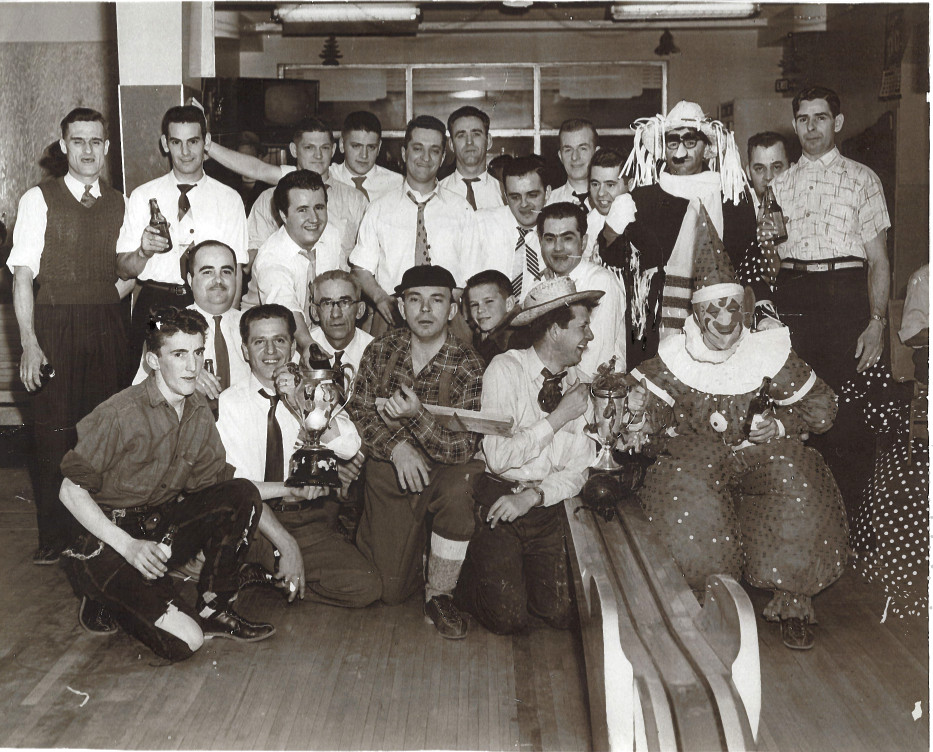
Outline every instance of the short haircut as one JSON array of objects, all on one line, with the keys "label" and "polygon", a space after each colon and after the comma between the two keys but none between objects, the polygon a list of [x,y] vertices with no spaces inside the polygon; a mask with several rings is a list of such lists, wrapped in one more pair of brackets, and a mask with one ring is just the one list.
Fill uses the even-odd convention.
[{"label": "short haircut", "polygon": [[216,240],[209,239],[200,242],[195,245],[190,247],[187,251],[188,269],[193,273],[195,266],[196,256],[201,249],[214,246],[224,248],[231,254],[234,270],[236,270],[237,264],[236,254],[232,248],[224,242]]},{"label": "short haircut", "polygon": [[206,338],[208,327],[207,321],[200,313],[192,309],[164,306],[150,309],[148,328],[145,339],[146,350],[158,355],[160,349],[166,339],[180,332],[191,335],[199,334]]},{"label": "short haircut", "polygon": [[458,119],[468,117],[474,117],[480,119],[483,124],[484,129],[488,135],[490,124],[490,118],[486,113],[472,105],[466,105],[455,110],[448,118],[447,123],[448,134],[453,138],[453,128],[454,124]]},{"label": "short haircut", "polygon": [[328,135],[331,145],[334,141],[333,132],[329,127],[322,119],[315,117],[303,118],[295,127],[292,136],[292,142],[297,145],[304,133],[324,133]]},{"label": "short haircut", "polygon": [[594,144],[598,141],[598,134],[596,128],[590,120],[578,118],[571,118],[562,122],[559,128],[558,139],[565,133],[571,132],[575,132],[588,129],[592,132]]},{"label": "short haircut", "polygon": [[798,92],[792,101],[793,114],[796,118],[801,101],[809,101],[819,99],[825,99],[830,108],[831,113],[834,118],[841,113],[841,104],[838,94],[833,90],[823,86],[813,86],[804,89]]},{"label": "short haircut", "polygon": [[280,304],[263,304],[247,309],[240,318],[239,328],[241,339],[244,344],[248,342],[250,327],[253,322],[270,319],[280,319],[285,320],[290,338],[294,339],[296,328],[295,316],[286,307]]},{"label": "short haircut", "polygon": [[344,121],[341,133],[345,138],[352,131],[361,131],[375,133],[381,138],[382,134],[382,126],[378,117],[370,111],[356,111],[347,115]]},{"label": "short haircut", "polygon": [[191,123],[199,125],[202,137],[206,136],[207,128],[204,112],[199,108],[192,105],[186,105],[182,106],[176,106],[168,109],[162,119],[161,132],[167,139],[169,125],[173,123]]},{"label": "short haircut", "polygon": [[329,281],[338,281],[350,284],[353,290],[353,296],[355,300],[359,300],[361,296],[362,292],[359,282],[353,275],[346,271],[341,269],[331,269],[316,276],[312,283],[312,291],[316,291],[319,284]]},{"label": "short haircut", "polygon": [[509,297],[512,293],[512,287],[509,279],[503,272],[493,269],[487,269],[474,275],[467,280],[464,290],[464,294],[468,296],[471,289],[486,284],[495,286],[504,297]]},{"label": "short haircut", "polygon": [[101,113],[95,110],[88,108],[79,107],[70,111],[60,123],[62,138],[66,140],[68,128],[73,122],[99,122],[102,126],[105,140],[108,138],[107,133],[107,121]]},{"label": "short haircut", "polygon": [[619,169],[620,171],[624,165],[626,157],[620,152],[614,149],[608,148],[601,148],[596,151],[590,165],[590,170],[594,167]]},{"label": "short haircut", "polygon": [[766,131],[757,133],[750,137],[747,144],[747,153],[749,165],[751,162],[751,156],[754,148],[768,148],[777,145],[781,145],[784,149],[785,154],[789,159],[790,151],[787,140],[782,134],[772,131]]},{"label": "short haircut", "polygon": [[316,172],[311,170],[295,170],[283,176],[274,188],[273,197],[274,208],[283,215],[287,215],[289,206],[289,191],[293,189],[320,190],[324,191],[325,203],[327,202],[327,190],[320,175]]},{"label": "short haircut", "polygon": [[573,306],[582,306],[591,312],[598,303],[592,300],[582,300],[569,305],[562,305],[548,312],[533,320],[527,327],[527,335],[532,344],[536,344],[541,341],[552,325],[556,324],[561,328],[566,329],[575,316]]},{"label": "short haircut", "polygon": [[411,140],[413,131],[417,128],[433,130],[441,134],[443,147],[445,143],[444,139],[446,136],[446,129],[443,123],[436,117],[429,115],[418,115],[409,122],[406,127],[403,146],[407,147]]},{"label": "short haircut", "polygon": [[587,215],[584,209],[575,203],[569,202],[557,202],[545,206],[538,216],[537,221],[537,231],[539,236],[543,234],[544,230],[544,224],[547,219],[561,219],[572,218],[576,220],[576,224],[581,237],[585,235],[587,230]]},{"label": "short haircut", "polygon": [[546,171],[547,173],[547,164],[542,156],[535,154],[525,156],[515,157],[503,164],[501,175],[501,182],[504,188],[507,177],[517,178],[532,174],[536,174],[541,178],[542,185],[547,186]]}]

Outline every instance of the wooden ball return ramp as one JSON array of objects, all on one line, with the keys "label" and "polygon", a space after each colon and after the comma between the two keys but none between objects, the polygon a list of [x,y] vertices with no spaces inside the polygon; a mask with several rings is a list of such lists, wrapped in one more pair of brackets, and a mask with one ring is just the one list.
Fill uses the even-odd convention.
[{"label": "wooden ball return ramp", "polygon": [[761,705],[760,665],[754,610],[745,592],[731,576],[715,575],[708,577],[702,607],[633,497],[616,503],[616,518],[606,521],[575,498],[565,501],[569,530],[568,543],[581,622],[594,750],[710,751],[755,749]]}]

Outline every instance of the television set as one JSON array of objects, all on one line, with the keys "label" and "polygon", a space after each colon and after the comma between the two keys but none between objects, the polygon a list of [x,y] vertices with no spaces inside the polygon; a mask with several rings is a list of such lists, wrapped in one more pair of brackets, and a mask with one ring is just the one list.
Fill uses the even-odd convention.
[{"label": "television set", "polygon": [[202,80],[202,97],[213,137],[233,136],[243,131],[253,131],[266,146],[284,145],[289,142],[295,125],[303,119],[317,115],[319,98],[319,83],[315,80],[282,79],[276,78],[216,78]]}]

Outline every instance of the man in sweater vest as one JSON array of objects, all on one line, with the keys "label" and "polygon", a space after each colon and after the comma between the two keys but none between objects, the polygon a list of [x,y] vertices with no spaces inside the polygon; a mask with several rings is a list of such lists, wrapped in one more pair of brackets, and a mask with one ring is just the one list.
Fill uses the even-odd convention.
[{"label": "man in sweater vest", "polygon": [[33,480],[39,537],[34,564],[54,564],[76,531],[74,520],[59,501],[60,461],[76,440],[75,425],[99,403],[118,391],[126,366],[126,333],[120,311],[114,250],[125,210],[121,194],[100,180],[109,146],[106,123],[99,111],[77,107],[62,120],[60,147],[67,158],[68,172],[65,177],[46,181],[26,192],[20,201],[11,254],[7,263],[14,276],[14,304],[23,350],[19,375],[27,390],[33,393],[37,470]]}]

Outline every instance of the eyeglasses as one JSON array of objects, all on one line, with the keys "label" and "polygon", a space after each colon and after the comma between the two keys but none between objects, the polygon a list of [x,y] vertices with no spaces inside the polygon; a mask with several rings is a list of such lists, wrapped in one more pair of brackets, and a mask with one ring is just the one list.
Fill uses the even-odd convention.
[{"label": "eyeglasses", "polygon": [[343,297],[337,300],[323,299],[316,304],[322,311],[331,311],[335,306],[339,309],[341,313],[346,312],[349,308],[351,306],[359,302],[359,300],[354,300],[348,297]]},{"label": "eyeglasses", "polygon": [[686,149],[693,149],[701,139],[698,134],[685,134],[682,136],[678,134],[665,134],[665,144],[668,149],[675,149],[682,143]]}]

